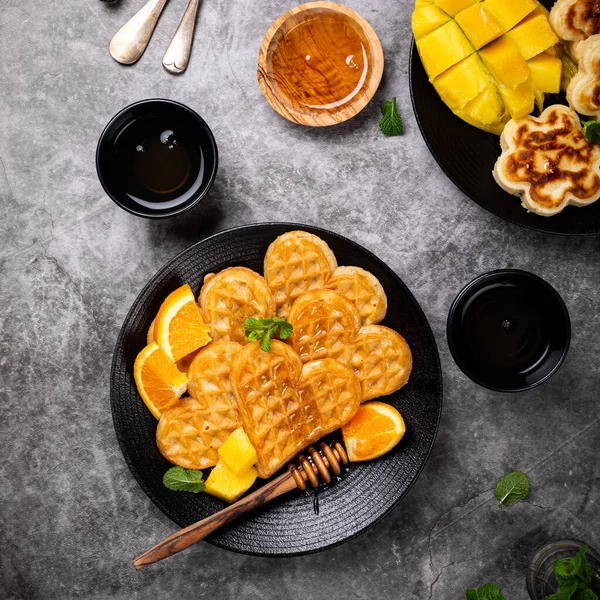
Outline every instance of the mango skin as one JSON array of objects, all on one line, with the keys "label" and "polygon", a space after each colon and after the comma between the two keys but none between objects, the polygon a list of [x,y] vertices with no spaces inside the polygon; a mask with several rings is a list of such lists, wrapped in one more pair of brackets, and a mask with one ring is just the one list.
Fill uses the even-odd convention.
[{"label": "mango skin", "polygon": [[530,69],[532,81],[534,85],[540,92],[547,93],[558,93],[560,89],[562,69],[562,63],[561,59],[543,53],[528,60],[528,65]]},{"label": "mango skin", "polygon": [[213,469],[206,481],[205,488],[205,492],[221,499],[229,503],[236,501],[240,497],[253,485],[258,475],[256,469],[252,468],[243,474],[237,475],[227,467],[223,461],[219,460],[217,464]]},{"label": "mango skin", "polygon": [[416,41],[417,48],[422,62],[430,81],[474,52],[476,51],[455,21],[451,21]]}]

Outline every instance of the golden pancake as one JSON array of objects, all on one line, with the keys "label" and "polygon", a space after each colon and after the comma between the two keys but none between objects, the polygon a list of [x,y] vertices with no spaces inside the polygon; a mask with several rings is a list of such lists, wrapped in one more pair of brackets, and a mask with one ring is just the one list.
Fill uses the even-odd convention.
[{"label": "golden pancake", "polygon": [[265,278],[274,295],[277,308],[275,313],[280,317],[287,317],[292,304],[298,297],[310,290],[324,288],[337,266],[337,261],[334,254],[326,243],[315,235],[302,231],[292,231],[279,236],[269,247],[266,253],[264,261],[264,270]]},{"label": "golden pancake", "polygon": [[550,23],[554,31],[562,40],[569,41],[575,41],[584,40],[593,35],[600,33],[600,0],[557,0],[550,12]]},{"label": "golden pancake", "polygon": [[246,318],[251,317],[259,319],[272,317],[275,313],[275,303],[272,293],[263,277],[251,270],[243,267],[232,267],[215,274],[206,275],[199,297],[199,304],[205,321],[209,327],[213,341],[226,340],[236,341],[242,344],[248,343],[243,329]]},{"label": "golden pancake", "polygon": [[188,390],[192,397],[183,399],[172,408],[164,412],[159,422],[156,433],[157,445],[162,455],[172,463],[191,469],[201,469],[213,466],[218,462],[217,450],[233,430],[242,425],[236,401],[231,389],[230,372],[232,361],[242,348],[239,343],[227,341],[213,342],[198,352],[189,369],[189,380]]},{"label": "golden pancake", "polygon": [[570,82],[567,89],[567,99],[571,107],[580,114],[600,118],[600,34],[590,37],[577,45],[577,55],[579,63],[579,69]]},{"label": "golden pancake", "polygon": [[352,301],[359,313],[362,325],[380,323],[385,317],[387,309],[387,298],[379,280],[369,272],[358,267],[350,266],[341,266],[336,269],[326,285],[327,289],[335,291]]},{"label": "golden pancake", "polygon": [[509,121],[501,136],[502,153],[495,165],[494,176],[498,184],[509,193],[520,196],[524,207],[542,216],[553,216],[570,204],[577,206],[585,206],[594,202],[600,197],[600,145],[586,141],[577,113],[561,104],[547,107],[539,117],[530,117]]},{"label": "golden pancake", "polygon": [[316,290],[301,296],[292,307],[289,319],[294,328],[290,341],[303,363],[314,359],[333,358],[352,367],[361,384],[363,401],[395,392],[407,383],[412,367],[412,356],[409,346],[401,335],[385,326],[371,325],[360,326],[360,317],[354,305],[344,297],[331,290]]},{"label": "golden pancake", "polygon": [[269,477],[301,450],[324,435],[342,426],[355,414],[360,402],[360,384],[350,368],[334,360],[329,359],[309,363],[303,366],[301,360],[291,347],[278,340],[271,340],[271,352],[263,352],[258,342],[249,344],[234,358],[231,374],[231,380],[244,428],[258,455],[257,469],[260,477]]}]

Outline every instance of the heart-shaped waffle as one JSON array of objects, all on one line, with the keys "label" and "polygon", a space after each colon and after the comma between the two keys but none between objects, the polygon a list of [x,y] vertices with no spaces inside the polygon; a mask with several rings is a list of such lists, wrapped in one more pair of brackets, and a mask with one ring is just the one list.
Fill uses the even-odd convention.
[{"label": "heart-shaped waffle", "polygon": [[263,352],[258,342],[250,343],[236,355],[232,365],[231,380],[244,428],[258,455],[257,469],[260,477],[269,477],[298,452],[323,436],[339,428],[351,418],[358,408],[361,396],[359,383],[351,368],[333,359],[320,360],[303,364],[296,352],[288,345],[277,340],[271,340],[271,352]]},{"label": "heart-shaped waffle", "polygon": [[180,400],[178,404],[164,412],[159,422],[156,433],[157,445],[162,455],[172,463],[191,469],[201,469],[216,465],[218,458],[217,450],[233,430],[242,424],[230,381],[230,370],[234,358],[243,347],[239,344],[230,340],[211,343],[200,351],[190,365],[188,389],[191,397]]},{"label": "heart-shaped waffle", "polygon": [[264,261],[264,272],[265,278],[275,297],[277,316],[286,318],[294,300],[309,290],[324,288],[337,266],[337,259],[327,244],[317,236],[303,231],[291,231],[280,236],[271,243],[266,253]]},{"label": "heart-shaped waffle", "polygon": [[368,325],[360,326],[360,316],[354,304],[343,296],[332,290],[315,290],[305,294],[296,300],[290,312],[289,319],[294,328],[290,341],[303,363],[318,359],[332,358],[351,366],[358,378],[362,391],[362,401],[389,394],[401,388],[407,383],[412,367],[412,355],[408,345],[402,336],[392,329],[378,325]]},{"label": "heart-shaped waffle", "polygon": [[210,328],[212,341],[231,340],[243,344],[247,343],[244,331],[244,321],[249,317],[260,319],[272,317],[275,313],[275,302],[273,295],[264,278],[252,270],[242,267],[232,267],[215,274],[206,275],[199,297],[199,303],[204,320]]}]

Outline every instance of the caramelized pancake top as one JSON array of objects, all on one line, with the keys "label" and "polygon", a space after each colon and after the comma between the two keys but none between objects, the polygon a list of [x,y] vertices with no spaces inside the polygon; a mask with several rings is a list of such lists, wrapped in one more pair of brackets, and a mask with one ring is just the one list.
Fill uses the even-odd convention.
[{"label": "caramelized pancake top", "polygon": [[567,41],[576,41],[583,40],[593,35],[600,33],[600,0],[558,0],[551,10],[550,21],[553,28],[560,38]]}]

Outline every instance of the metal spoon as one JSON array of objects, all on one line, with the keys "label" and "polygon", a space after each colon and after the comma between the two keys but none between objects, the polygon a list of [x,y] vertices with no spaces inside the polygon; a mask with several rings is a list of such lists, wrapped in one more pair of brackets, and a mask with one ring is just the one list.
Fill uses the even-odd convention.
[{"label": "metal spoon", "polygon": [[149,0],[140,11],[133,16],[115,35],[112,39],[109,45],[109,51],[112,57],[118,62],[124,64],[131,64],[137,61],[141,56],[145,50],[151,37],[159,17],[165,5],[168,0]]},{"label": "metal spoon", "polygon": [[199,5],[199,0],[190,0],[186,10],[171,42],[163,58],[163,65],[166,70],[172,73],[177,74],[184,72],[186,70],[190,57]]}]

